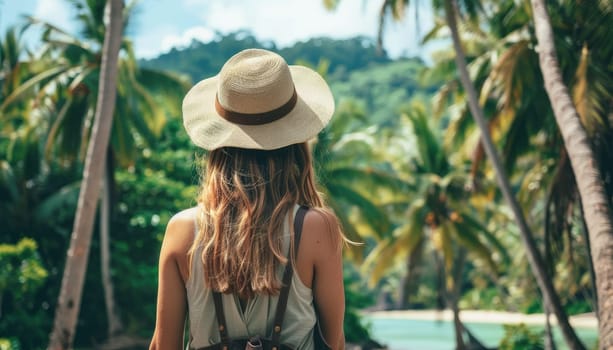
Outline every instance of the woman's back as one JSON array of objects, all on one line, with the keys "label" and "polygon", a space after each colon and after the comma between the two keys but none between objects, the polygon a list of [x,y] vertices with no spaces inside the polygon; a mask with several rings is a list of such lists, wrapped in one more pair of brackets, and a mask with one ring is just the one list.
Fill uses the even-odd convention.
[{"label": "woman's back", "polygon": [[[202,279],[191,277],[188,254],[197,233],[197,220],[199,208],[195,207],[183,211],[173,216],[168,225],[160,255],[160,288],[158,292],[158,319],[151,349],[182,349],[183,318],[188,314],[190,326],[190,333],[194,340],[193,347],[200,347],[219,340],[215,311],[209,289],[197,286]],[[330,215],[316,210],[309,210],[305,218],[296,266],[296,270],[292,282],[295,298],[288,308],[296,308],[295,317],[290,316],[284,323],[282,343],[295,344],[300,348],[311,349],[312,340],[296,341],[302,337],[300,332],[294,337],[293,328],[313,327],[314,322],[309,315],[314,314],[314,297],[319,308],[319,320],[325,339],[331,344],[333,349],[340,349],[344,344],[342,333],[342,321],[344,310],[344,298],[342,278],[342,267],[339,237],[330,230]],[[239,299],[232,295],[226,295],[224,303],[225,310],[240,314]],[[265,335],[269,335],[271,324],[269,315],[273,314],[271,308],[276,308],[276,296],[266,301],[271,305],[266,309]],[[262,316],[256,309],[263,309],[262,306],[247,303],[246,313],[258,318]],[[249,327],[235,330],[229,325],[230,336],[239,335],[243,336],[245,330],[253,331]],[[196,265],[199,260],[192,262],[192,274],[201,272],[201,265]],[[299,310],[309,303],[313,309]],[[257,322],[253,319],[246,323],[254,326]],[[284,233],[284,252],[288,241]],[[175,348],[164,344],[177,344]],[[299,319],[300,315],[306,315],[305,319]],[[166,299],[164,306],[159,302]],[[253,311],[248,311],[249,307],[254,307]],[[235,320],[232,324],[243,322]]]},{"label": "woman's back", "polygon": [[[223,307],[230,339],[245,338],[256,335],[267,336],[272,334],[274,318],[279,297],[259,294],[248,300],[243,307],[238,297],[234,294],[222,294]],[[193,259],[191,267],[191,273],[186,283],[189,319],[190,347],[196,349],[221,342],[216,318],[212,317],[210,313],[214,308],[212,291],[204,285],[202,264],[199,260]],[[312,331],[316,321],[316,317],[313,305],[313,298],[312,289],[304,284],[298,274],[293,274],[284,320],[284,325],[280,338],[282,343],[296,349],[313,349],[313,342]],[[288,216],[288,222],[283,231],[283,249],[285,256],[289,257],[290,240],[291,234],[289,219],[293,220],[298,207],[298,205]],[[284,268],[280,265],[276,274],[281,281]],[[298,256],[298,265],[306,265],[305,259],[301,260]]]}]

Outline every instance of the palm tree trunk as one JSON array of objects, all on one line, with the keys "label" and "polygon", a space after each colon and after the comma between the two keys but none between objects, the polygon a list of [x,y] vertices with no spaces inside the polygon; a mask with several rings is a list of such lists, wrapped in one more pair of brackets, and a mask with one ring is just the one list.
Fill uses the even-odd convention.
[{"label": "palm tree trunk", "polygon": [[545,322],[546,320],[545,329],[545,350],[556,350],[555,345],[553,338],[553,330],[551,324],[550,318],[551,314],[550,308],[546,303],[545,306]]},{"label": "palm tree trunk", "polygon": [[405,274],[401,280],[400,291],[398,300],[397,305],[397,309],[402,310],[408,309],[409,305],[409,297],[411,289],[414,285],[414,281],[419,278],[419,273],[418,271],[420,263],[422,259],[424,246],[424,240],[422,239],[415,247],[412,253],[407,257],[406,270]]},{"label": "palm tree trunk", "polygon": [[102,192],[100,204],[100,243],[101,265],[101,273],[108,324],[108,337],[112,338],[120,333],[123,327],[114,302],[114,290],[110,270],[110,235],[109,231],[110,223],[111,197],[111,182],[110,180],[113,175],[112,163],[110,153],[105,160],[106,167],[103,178]]},{"label": "palm tree trunk", "polygon": [[73,341],[80,305],[91,240],[97,202],[99,198],[101,181],[104,169],[116,97],[116,85],[118,66],[118,56],[122,38],[123,18],[123,0],[108,0],[107,6],[110,13],[110,22],[105,34],[99,83],[99,91],[97,99],[97,106],[92,129],[92,133],[88,147],[76,214],[59,296],[54,323],[48,346],[48,350],[71,349]]},{"label": "palm tree trunk", "polygon": [[456,343],[456,350],[466,350],[466,345],[463,338],[464,328],[460,319],[459,301],[461,292],[463,269],[466,262],[466,250],[461,247],[459,249],[454,268],[447,272],[452,274],[453,281],[453,285],[451,289],[448,293],[448,301],[452,310],[453,314]]},{"label": "palm tree trunk", "polygon": [[463,328],[459,315],[460,315],[460,311],[456,301],[453,302],[456,304],[452,306],[455,335],[456,345],[456,350],[465,350],[466,348],[463,337]]},{"label": "palm tree trunk", "polygon": [[583,238],[586,243],[586,254],[588,258],[589,262],[588,266],[590,275],[590,284],[592,292],[592,308],[599,320],[598,299],[598,292],[596,284],[596,278],[594,266],[594,259],[592,258],[591,247],[590,241],[589,232],[585,218],[585,214],[583,211],[583,207],[580,195],[579,200],[581,212],[581,234]]},{"label": "palm tree trunk", "polygon": [[599,349],[613,349],[613,282],[613,218],[610,205],[598,166],[598,162],[592,149],[586,132],[581,123],[579,117],[570,97],[567,88],[563,82],[558,63],[550,20],[545,3],[541,0],[531,0],[534,14],[535,31],[538,42],[539,59],[547,93],[551,102],[555,117],[566,146],[578,187],[589,234],[591,254],[595,271],[598,300],[599,326]]},{"label": "palm tree trunk", "polygon": [[566,342],[571,350],[584,350],[585,348],[570,325],[554,287],[551,279],[546,272],[543,260],[537,248],[532,232],[528,226],[523,213],[512,191],[511,187],[489,133],[482,109],[479,105],[476,92],[468,73],[466,59],[461,44],[456,22],[457,10],[457,4],[455,0],[445,0],[445,11],[448,25],[450,29],[456,54],[456,63],[463,86],[468,95],[469,108],[482,133],[481,137],[488,157],[492,163],[503,195],[514,214],[517,223],[519,227],[521,239],[526,250],[528,260],[540,290],[547,303],[551,306],[553,311],[557,318]]}]

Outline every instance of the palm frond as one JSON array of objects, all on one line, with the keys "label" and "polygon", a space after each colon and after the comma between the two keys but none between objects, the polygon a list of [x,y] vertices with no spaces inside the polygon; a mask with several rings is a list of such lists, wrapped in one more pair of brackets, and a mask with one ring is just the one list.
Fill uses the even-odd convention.
[{"label": "palm frond", "polygon": [[70,103],[66,102],[67,103],[65,115],[61,118],[57,135],[51,142],[57,143],[59,140],[59,154],[63,156],[67,156],[71,158],[79,157],[79,151],[86,148],[87,140],[83,135],[89,135],[89,129],[85,126],[90,125],[85,121],[88,114],[93,114],[93,109],[90,104],[95,97],[74,95],[70,100]]},{"label": "palm frond", "polygon": [[47,32],[51,31],[56,32],[66,37],[73,38],[75,37],[61,28],[54,25],[50,23],[32,16],[26,15],[25,18],[30,24],[36,25],[40,25],[44,26]]},{"label": "palm frond", "polygon": [[409,113],[402,115],[408,118],[412,125],[414,134],[419,136],[416,139],[417,142],[419,158],[422,164],[423,168],[430,172],[442,175],[446,173],[449,165],[445,156],[440,139],[435,133],[434,129],[429,124],[424,112],[417,109],[412,109]]},{"label": "palm frond", "polygon": [[[606,108],[600,101],[597,90],[601,85],[597,79],[590,79],[589,75],[590,51],[586,45],[582,47],[579,63],[575,75],[575,82],[572,88],[572,94],[573,100],[582,123],[587,130],[589,134],[593,134],[598,128],[606,128]],[[605,95],[610,97],[610,91],[606,91]],[[606,77],[606,74],[599,77]]]},{"label": "palm frond", "polygon": [[[353,225],[349,219],[347,214],[343,207],[332,197],[328,196],[327,200],[327,204],[333,211],[337,216],[341,225],[343,232],[348,239],[353,242],[362,242],[362,238]],[[362,262],[364,253],[364,244],[350,244],[348,250],[345,250],[346,254],[352,261],[357,262]]]},{"label": "palm frond", "polygon": [[350,203],[358,209],[363,219],[372,227],[373,231],[377,236],[381,237],[390,230],[391,224],[386,214],[369,199],[364,196],[353,189],[339,183],[325,185],[330,194],[330,195],[338,200],[342,199],[344,202]]},{"label": "palm frond", "polygon": [[438,245],[438,249],[444,259],[446,271],[452,271],[453,264],[454,260],[454,251],[452,243],[453,242],[450,230],[448,225],[442,224],[432,230],[433,236],[436,235],[440,241],[440,244]]},{"label": "palm frond", "polygon": [[73,100],[70,98],[64,102],[54,119],[49,130],[45,144],[45,155],[47,159],[50,159],[51,154],[53,146],[57,139],[57,135],[70,107],[72,104]]},{"label": "palm frond", "polygon": [[134,141],[134,136],[131,132],[130,123],[129,119],[126,117],[130,111],[124,108],[129,105],[119,93],[117,97],[116,111],[112,126],[110,144],[116,158],[122,166],[128,166],[132,164],[135,158],[136,152]]},{"label": "palm frond", "polygon": [[493,259],[491,250],[479,240],[479,237],[472,230],[468,229],[464,226],[458,225],[458,223],[448,222],[446,226],[451,234],[464,246],[468,249],[470,253],[474,254],[480,258],[489,268],[494,273],[498,274],[498,266]]},{"label": "palm frond", "polygon": [[5,99],[0,106],[0,111],[4,110],[11,104],[23,97],[28,92],[40,83],[48,79],[50,79],[66,72],[67,66],[60,64],[58,66],[49,69],[41,73],[36,75],[28,80],[22,84],[9,95]]},{"label": "palm frond", "polygon": [[[422,37],[421,42],[423,44],[430,42],[434,40],[439,39],[441,38],[442,34],[441,32],[446,30],[447,28],[447,23],[443,20],[439,18],[435,18],[434,21],[434,25],[431,30]],[[445,35],[447,35],[446,32]]]},{"label": "palm frond", "polygon": [[361,270],[369,274],[369,283],[374,284],[383,277],[387,271],[395,266],[398,261],[402,260],[407,256],[415,253],[415,249],[419,247],[424,236],[423,217],[423,206],[416,206],[409,214],[406,223],[402,226],[395,229],[392,235],[385,238],[379,242],[366,258]]},{"label": "palm frond", "polygon": [[505,247],[499,239],[476,219],[466,213],[460,212],[461,221],[454,223],[458,229],[463,229],[463,231],[469,231],[474,232],[485,239],[485,240],[490,246],[489,253],[490,255],[494,253],[500,255],[502,263],[508,266],[511,260],[507,247]]},{"label": "palm frond", "polygon": [[[334,167],[330,169],[326,169],[326,175],[328,178],[339,179],[345,183],[352,183],[359,184],[361,188],[370,191],[380,190],[383,189],[396,192],[409,190],[414,187],[393,174],[380,170],[370,166],[366,167],[346,166],[342,167]],[[374,194],[375,198],[378,195]]]},{"label": "palm frond", "polygon": [[57,214],[57,211],[62,209],[77,202],[80,188],[80,181],[76,181],[61,188],[57,191],[43,200],[36,208],[34,212],[34,217],[40,222],[50,221],[53,216]]},{"label": "palm frond", "polygon": [[15,175],[11,166],[10,163],[4,160],[0,160],[0,193],[5,193],[7,200],[15,201],[19,198],[18,185],[16,181]]},{"label": "palm frond", "polygon": [[368,255],[362,265],[361,270],[369,275],[368,281],[371,286],[374,286],[385,274],[389,269],[395,265],[397,257],[393,252],[397,244],[393,237],[389,237],[379,242],[377,245]]}]

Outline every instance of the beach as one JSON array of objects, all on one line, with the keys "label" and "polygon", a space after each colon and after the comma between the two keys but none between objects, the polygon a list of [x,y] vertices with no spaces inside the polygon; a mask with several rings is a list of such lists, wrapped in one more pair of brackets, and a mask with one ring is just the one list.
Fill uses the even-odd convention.
[{"label": "beach", "polygon": [[[369,327],[374,340],[386,345],[390,350],[449,350],[454,348],[455,341],[453,321],[453,313],[449,310],[407,310],[403,311],[371,311],[363,313],[365,322]],[[463,323],[480,342],[488,347],[494,348],[499,345],[501,340],[505,335],[504,325],[526,324],[534,334],[543,334],[545,326],[545,316],[541,314],[524,314],[520,313],[483,310],[463,310],[460,314]],[[570,316],[570,321],[577,334],[588,347],[593,347],[598,338],[597,320],[593,314]],[[568,350],[558,327],[554,325],[553,329],[554,341],[558,350]],[[556,324],[555,317],[551,316],[552,325]]]},{"label": "beach", "polygon": [[[516,324],[537,325],[545,325],[545,314],[526,314],[514,312],[479,310],[462,310],[460,313],[460,318],[463,322],[474,323]],[[376,311],[366,312],[365,315],[377,318],[418,320],[441,321],[453,321],[453,314],[451,310],[394,310],[392,311]],[[588,328],[598,328],[598,322],[593,312],[584,314],[569,316],[572,327]],[[553,325],[558,324],[555,316],[551,315],[550,321]]]}]

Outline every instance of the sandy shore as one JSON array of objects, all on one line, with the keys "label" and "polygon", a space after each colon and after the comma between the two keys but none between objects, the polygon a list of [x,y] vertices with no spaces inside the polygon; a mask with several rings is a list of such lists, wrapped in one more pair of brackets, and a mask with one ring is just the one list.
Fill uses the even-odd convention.
[{"label": "sandy shore", "polygon": [[[496,311],[468,310],[462,310],[460,314],[461,320],[465,322],[478,323],[526,324],[533,325],[545,325],[545,314],[526,314],[510,312]],[[404,310],[400,311],[377,311],[364,313],[372,317],[423,320],[433,320],[452,321],[453,315],[451,310],[445,310],[441,311],[433,310]],[[592,312],[587,314],[576,315],[570,317],[570,324],[574,327],[597,328],[598,324],[596,317]],[[551,318],[552,324],[556,324],[556,319],[554,315]]]}]

